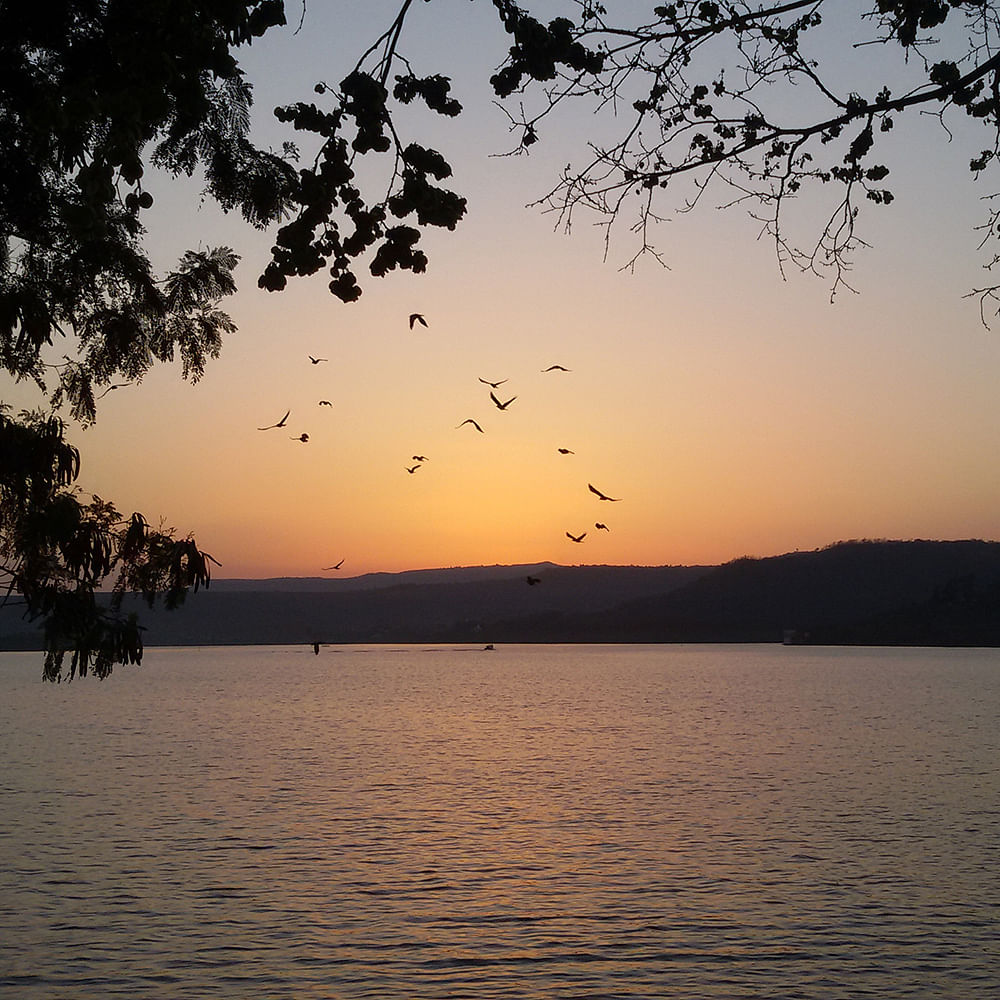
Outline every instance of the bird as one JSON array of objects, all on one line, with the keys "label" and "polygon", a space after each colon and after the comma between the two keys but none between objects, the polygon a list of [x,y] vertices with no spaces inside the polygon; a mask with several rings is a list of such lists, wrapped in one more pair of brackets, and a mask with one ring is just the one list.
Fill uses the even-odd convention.
[{"label": "bird", "polygon": [[505,379],[495,382],[493,382],[480,378],[479,379],[480,382],[489,386],[493,389],[495,389],[509,380]]},{"label": "bird", "polygon": [[499,410],[504,410],[518,397],[513,397],[505,402],[502,403],[495,395],[491,390],[490,397]]},{"label": "bird", "polygon": [[330,359],[322,358],[316,358],[309,355],[309,359],[313,365],[318,364],[322,362],[326,362]]},{"label": "bird", "polygon": [[309,433],[303,433],[290,439],[297,440],[305,443],[309,441]]},{"label": "bird", "polygon": [[421,468],[421,466],[419,463],[411,467],[407,467],[406,471],[410,474],[413,474]]},{"label": "bird", "polygon": [[588,484],[588,489],[597,496],[602,501],[618,502],[623,498],[612,498],[604,494],[591,484]]},{"label": "bird", "polygon": [[426,456],[420,455],[413,455],[411,460],[418,462],[424,462],[428,460]]},{"label": "bird", "polygon": [[266,427],[259,427],[258,430],[263,431],[283,427],[290,415],[290,409],[281,419],[281,420],[274,424]]},{"label": "bird", "polygon": [[564,367],[560,365],[553,365],[541,371],[545,373],[553,371],[557,371],[570,372],[571,370]]},{"label": "bird", "polygon": [[343,557],[337,564],[326,567],[322,567],[323,571],[339,570],[343,564],[345,560]]},{"label": "bird", "polygon": [[483,429],[478,422],[471,418],[467,418],[467,419],[458,425],[457,425],[456,429],[460,428],[466,424],[472,424],[480,433],[484,433]]},{"label": "bird", "polygon": [[535,586],[541,582],[540,578],[529,575],[526,578],[526,583],[530,586]]},{"label": "bird", "polygon": [[578,536],[573,535],[567,531],[566,536],[576,543],[581,543],[586,536],[587,532],[585,532]]},{"label": "bird", "polygon": [[116,389],[132,385],[134,383],[122,383],[118,384],[112,384],[108,386],[99,394],[94,398],[98,400],[102,398],[112,391],[116,390]]},{"label": "bird", "polygon": [[409,314],[409,327],[412,331],[415,323],[419,322],[422,326],[427,327],[428,325],[423,315],[418,313]]},{"label": "bird", "polygon": [[576,453],[571,450],[566,448],[561,447],[556,450],[563,455],[571,455]]},{"label": "bird", "polygon": [[599,522],[595,522],[595,528],[599,530],[610,531],[610,530],[606,524]]},{"label": "bird", "polygon": [[331,406],[332,408],[332,403],[328,400],[320,400],[318,404],[318,405],[323,406]]}]

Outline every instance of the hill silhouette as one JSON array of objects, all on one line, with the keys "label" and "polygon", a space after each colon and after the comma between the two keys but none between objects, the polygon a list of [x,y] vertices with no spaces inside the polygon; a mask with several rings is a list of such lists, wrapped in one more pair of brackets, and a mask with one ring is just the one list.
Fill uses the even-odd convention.
[{"label": "hill silhouette", "polygon": [[791,641],[829,644],[1000,645],[1000,543],[977,541],[843,541],[820,550],[759,559],[744,557],[721,566],[668,595],[656,595],[621,604],[613,613],[564,623],[573,631],[591,641],[622,641],[615,636],[629,636],[632,642],[699,641]]},{"label": "hill silhouette", "polygon": [[[175,612],[141,609],[146,645],[423,642],[781,642],[1000,646],[1000,543],[981,541],[916,541],[844,541],[822,549],[764,558],[744,557],[716,567],[559,566],[549,563],[380,573],[344,579],[217,580]],[[5,648],[38,648],[38,632],[21,621],[15,608],[6,608],[0,618],[0,644]],[[528,575],[542,582],[529,587]]]}]

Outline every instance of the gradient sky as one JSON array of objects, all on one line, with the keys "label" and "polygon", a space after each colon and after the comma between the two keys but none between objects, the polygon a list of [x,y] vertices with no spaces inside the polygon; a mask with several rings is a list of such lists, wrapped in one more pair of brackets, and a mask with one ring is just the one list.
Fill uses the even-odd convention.
[{"label": "gradient sky", "polygon": [[[96,426],[71,432],[83,458],[82,488],[188,533],[224,564],[215,575],[229,577],[310,576],[344,558],[340,576],[428,567],[529,562],[633,564],[717,563],[746,554],[764,556],[855,537],[1000,538],[999,320],[986,330],[967,291],[984,280],[974,231],[984,209],[966,164],[983,140],[959,131],[951,144],[930,118],[898,129],[890,185],[898,198],[891,207],[866,209],[861,231],[873,248],[858,256],[853,285],[831,304],[828,283],[811,276],[780,275],[772,249],[743,211],[703,209],[658,226],[657,241],[669,269],[645,259],[633,274],[619,270],[635,250],[623,226],[604,261],[602,234],[582,218],[570,235],[554,230],[552,218],[525,206],[548,191],[560,166],[581,156],[592,118],[580,112],[546,126],[530,157],[496,158],[513,144],[504,114],[492,104],[486,81],[506,50],[491,5],[457,0],[414,5],[403,48],[419,73],[448,72],[467,110],[457,120],[419,119],[457,170],[453,187],[468,198],[469,215],[455,232],[427,236],[429,273],[363,280],[363,299],[347,306],[328,293],[323,273],[271,295],[255,287],[271,240],[200,202],[198,182],[151,181],[150,248],[165,268],[188,246],[230,244],[242,254],[239,294],[226,305],[240,329],[195,387],[168,365],[103,399]],[[294,34],[301,10],[288,3],[289,25],[245,54],[265,142],[287,137],[268,121],[271,106],[309,97],[316,80],[339,81],[388,21],[393,2],[308,4],[303,31]],[[505,413],[495,409],[478,378],[509,379],[498,394],[519,397]],[[38,405],[39,397],[6,381],[4,397],[18,405]],[[604,504],[586,490],[590,482],[623,502]],[[291,409],[287,430],[257,431]],[[423,312],[430,326],[409,331],[407,315]],[[486,434],[455,426],[469,416],[480,421]],[[417,474],[405,472],[415,453],[429,457]],[[563,5],[536,5],[547,19]],[[589,532],[578,546],[564,532]],[[541,373],[558,362],[572,373]],[[806,196],[803,218],[818,209]],[[331,359],[313,367],[308,354]],[[289,439],[308,431],[308,445]]]}]

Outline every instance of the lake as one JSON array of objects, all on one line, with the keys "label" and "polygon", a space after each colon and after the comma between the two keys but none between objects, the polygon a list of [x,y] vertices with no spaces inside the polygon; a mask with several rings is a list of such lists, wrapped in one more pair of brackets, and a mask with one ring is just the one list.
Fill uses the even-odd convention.
[{"label": "lake", "polygon": [[498,998],[982,998],[1000,993],[1000,650],[735,646],[565,646],[471,647],[275,647],[148,649],[141,669],[119,668],[109,680],[42,685],[40,654],[0,653],[0,995],[19,998]]}]

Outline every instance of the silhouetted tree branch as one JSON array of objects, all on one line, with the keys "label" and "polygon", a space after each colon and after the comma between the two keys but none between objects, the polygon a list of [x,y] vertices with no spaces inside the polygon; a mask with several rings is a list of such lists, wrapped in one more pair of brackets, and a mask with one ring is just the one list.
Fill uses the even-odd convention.
[{"label": "silhouetted tree branch", "polygon": [[[56,3],[42,0],[6,14],[0,40],[0,365],[17,380],[30,379],[84,424],[96,419],[96,400],[121,379],[138,382],[153,363],[181,358],[182,376],[196,381],[234,325],[219,303],[236,290],[232,274],[239,257],[228,248],[188,251],[170,273],[157,277],[144,250],[143,214],[153,203],[142,181],[148,163],[177,175],[203,171],[207,194],[226,210],[239,209],[249,224],[262,227],[279,218],[291,202],[295,184],[291,146],[279,157],[249,143],[251,91],[231,51],[284,21],[283,4],[274,0],[218,5],[160,0],[139,4],[77,0]],[[62,678],[64,655],[73,654],[67,674],[109,675],[115,663],[137,663],[143,652],[138,622],[120,614],[121,596],[127,588],[175,607],[190,588],[209,584],[209,557],[191,540],[152,530],[138,513],[126,521],[101,498],[84,501],[72,486],[79,472],[79,454],[65,440],[62,420],[23,412],[16,420],[2,410],[0,418],[0,579],[9,599],[23,602],[26,615],[45,624],[45,679]],[[61,362],[45,362],[42,356],[60,338],[68,349]],[[114,583],[110,607],[100,605],[96,592]]]},{"label": "silhouetted tree branch", "polygon": [[[584,99],[616,114],[615,140],[593,144],[582,166],[567,166],[550,192],[540,202],[568,229],[581,209],[591,211],[609,228],[626,212],[648,252],[647,228],[668,192],[675,191],[674,207],[688,212],[713,189],[720,190],[719,204],[746,206],[775,244],[780,264],[832,275],[833,291],[843,284],[855,250],[864,244],[856,229],[862,203],[889,204],[894,196],[886,184],[890,171],[878,152],[899,116],[931,110],[941,118],[956,108],[986,126],[989,146],[969,164],[976,175],[992,164],[997,152],[1000,66],[998,5],[991,3],[881,0],[859,15],[835,3],[812,0],[779,4],[679,2],[655,6],[653,21],[632,26],[610,21],[608,11],[598,3],[580,2],[577,21],[560,29],[604,57],[598,70],[535,74],[520,70],[531,48],[517,42],[504,68],[492,80],[499,96],[522,92],[548,76],[557,82],[543,85],[539,109],[521,117],[522,149],[538,141],[541,124],[569,99]],[[812,242],[802,244],[788,236],[787,217],[791,204],[811,185],[835,191],[825,220]],[[842,85],[839,61],[866,50],[875,54],[862,78],[875,80],[864,93]],[[984,228],[992,240],[996,220]],[[996,286],[977,292],[993,296]]]},{"label": "silhouetted tree branch", "polygon": [[[94,495],[86,500],[73,485],[80,472],[79,452],[65,440],[62,420],[36,413],[22,413],[17,421],[0,411],[0,588],[4,593],[0,603],[20,603],[28,620],[43,620],[45,655],[43,677],[51,681],[92,673],[104,679],[116,664],[140,663],[142,653],[141,629],[134,614],[122,615],[121,604],[125,593],[139,593],[150,606],[161,596],[167,607],[179,607],[189,590],[209,585],[211,556],[199,550],[192,538],[176,539],[172,531],[154,530],[139,513],[125,520],[111,504]],[[111,584],[110,600],[100,601],[97,591]],[[68,668],[63,668],[66,653],[72,654]]]},{"label": "silhouetted tree branch", "polygon": [[[858,229],[861,206],[894,201],[882,147],[900,116],[931,112],[941,120],[957,110],[987,128],[987,146],[969,163],[974,176],[992,166],[997,153],[1000,91],[1000,7],[984,0],[875,0],[866,10],[825,0],[761,3],[684,0],[653,6],[651,18],[630,24],[618,7],[580,0],[569,5],[576,13],[544,22],[510,0],[492,0],[494,11],[512,43],[490,82],[500,102],[518,97],[517,111],[502,104],[519,138],[513,153],[529,152],[568,104],[586,101],[597,117],[585,159],[562,170],[554,187],[537,202],[569,230],[581,210],[596,216],[607,232],[624,219],[639,238],[638,256],[658,253],[650,228],[669,209],[688,212],[715,192],[717,205],[747,209],[774,244],[779,264],[828,276],[834,293],[844,285],[856,250],[866,245]],[[457,115],[461,109],[444,74],[417,76],[401,51],[413,0],[404,0],[385,32],[366,49],[353,69],[337,86],[317,85],[318,102],[278,109],[279,118],[322,140],[317,160],[299,174],[297,218],[280,230],[271,261],[260,280],[263,288],[280,289],[290,277],[329,268],[332,292],[348,302],[361,296],[356,264],[366,258],[375,277],[397,267],[423,271],[428,262],[418,243],[426,226],[454,227],[465,213],[465,200],[440,185],[452,171],[444,155],[402,138],[403,106],[418,98],[440,114]],[[791,204],[812,188],[826,215],[812,235],[792,236]],[[393,161],[386,188],[366,187],[358,179],[358,160],[382,156]],[[866,72],[844,74],[844,62],[868,53]],[[995,296],[999,285],[976,290],[983,304]],[[995,219],[983,228],[988,242],[994,238]]]}]

